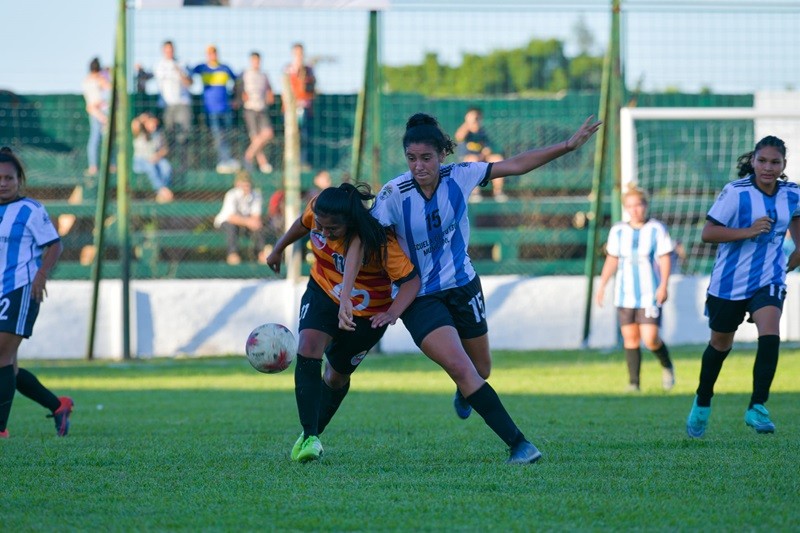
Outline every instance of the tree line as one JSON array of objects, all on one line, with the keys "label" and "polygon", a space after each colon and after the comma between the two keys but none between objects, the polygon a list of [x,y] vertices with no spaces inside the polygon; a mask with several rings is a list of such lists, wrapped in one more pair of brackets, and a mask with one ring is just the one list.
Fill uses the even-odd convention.
[{"label": "tree line", "polygon": [[563,42],[555,39],[542,40],[534,39],[521,48],[493,51],[486,55],[464,54],[460,66],[441,65],[437,53],[427,53],[420,65],[383,66],[382,71],[385,88],[388,92],[417,93],[432,97],[488,95],[528,95],[546,93],[555,93],[568,90],[595,91],[600,89],[602,75],[603,57],[591,55],[586,49],[571,59],[565,55]]}]

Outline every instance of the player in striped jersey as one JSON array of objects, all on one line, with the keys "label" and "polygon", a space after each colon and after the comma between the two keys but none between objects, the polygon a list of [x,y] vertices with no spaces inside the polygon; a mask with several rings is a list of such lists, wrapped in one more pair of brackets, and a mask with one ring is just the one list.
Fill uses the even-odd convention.
[{"label": "player in striped jersey", "polygon": [[629,391],[636,392],[640,391],[641,342],[655,354],[662,366],[662,387],[666,390],[671,390],[675,382],[673,365],[666,346],[659,334],[662,304],[667,300],[673,245],[666,227],[662,222],[647,217],[647,194],[632,183],[622,196],[623,206],[630,220],[617,223],[610,230],[607,245],[607,255],[601,274],[596,297],[597,304],[602,307],[605,295],[605,288],[611,276],[615,274],[614,304],[618,310],[618,320],[622,336],[629,376]]},{"label": "player in striped jersey", "polygon": [[57,435],[66,436],[74,401],[68,397],[58,397],[42,385],[32,373],[18,366],[17,355],[22,340],[30,336],[46,291],[47,276],[55,265],[62,251],[62,244],[47,212],[41,204],[21,195],[26,179],[23,165],[8,147],[0,149],[0,270],[2,274],[2,295],[0,299],[0,438],[9,438],[7,424],[16,390],[51,411],[50,417],[54,418]]},{"label": "player in striped jersey", "polygon": [[404,324],[421,350],[446,371],[457,385],[454,403],[458,417],[467,418],[473,407],[491,428],[510,448],[509,464],[534,463],[542,454],[525,437],[510,417],[493,388],[486,381],[492,368],[484,301],[480,282],[468,255],[469,234],[468,199],[473,189],[498,178],[525,174],[583,145],[601,126],[590,117],[567,141],[542,148],[530,150],[499,162],[467,162],[444,165],[445,158],[454,152],[455,144],[443,131],[434,117],[419,112],[408,119],[403,145],[409,171],[388,182],[379,193],[372,212],[382,225],[394,227],[400,244],[420,273],[422,284],[419,295],[402,316]]},{"label": "player in striped jersey", "polygon": [[[759,433],[774,433],[775,427],[765,406],[777,366],[780,342],[779,325],[786,293],[785,274],[800,265],[800,188],[785,179],[786,147],[782,139],[769,135],[757,143],[754,150],[738,158],[738,179],[726,185],[709,211],[702,235],[703,242],[719,243],[706,301],[706,310],[711,331],[710,342],[703,354],[698,388],[687,422],[687,432],[690,437],[701,437],[705,432],[710,414],[714,386],[724,361],[731,349],[736,331],[747,313],[758,329],[758,344],[753,371],[753,391],[744,417],[745,423]],[[783,243],[788,230],[796,248],[787,259],[783,251]]]},{"label": "player in striped jersey", "polygon": [[[366,184],[355,186],[347,183],[325,189],[309,203],[304,212],[278,241],[267,258],[267,263],[272,270],[279,273],[283,252],[288,246],[309,234],[315,259],[307,289],[301,301],[297,363],[295,369],[295,390],[299,416],[303,431],[292,449],[292,460],[303,462],[319,459],[323,451],[319,436],[330,421],[349,390],[350,376],[369,351],[382,337],[388,325],[393,324],[415,297],[420,287],[417,271],[391,234],[386,232],[371,215],[363,203],[374,198]],[[354,276],[345,281],[343,277],[348,248],[354,241],[365,260]],[[344,286],[344,294],[352,294],[352,327],[339,328],[340,295]],[[327,359],[324,376],[320,378],[323,353]],[[400,287],[393,299],[393,282]]]}]

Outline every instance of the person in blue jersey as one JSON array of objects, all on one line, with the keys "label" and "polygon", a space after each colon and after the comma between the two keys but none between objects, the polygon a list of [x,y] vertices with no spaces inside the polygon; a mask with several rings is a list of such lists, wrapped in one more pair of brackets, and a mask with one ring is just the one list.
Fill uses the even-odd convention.
[{"label": "person in blue jersey", "polygon": [[58,397],[40,383],[35,375],[23,368],[18,368],[17,353],[22,340],[30,337],[42,302],[46,294],[46,282],[62,251],[62,244],[47,212],[41,204],[21,195],[26,179],[22,163],[9,148],[3,147],[0,151],[0,266],[3,272],[0,302],[0,438],[9,438],[7,426],[16,390],[48,409],[55,421],[57,436],[66,436],[69,430],[70,416],[74,404],[72,399],[66,396]]},{"label": "person in blue jersey", "polygon": [[[739,179],[726,185],[709,211],[702,233],[702,241],[719,244],[707,294],[706,309],[711,332],[710,341],[703,354],[697,392],[686,423],[687,434],[694,438],[702,437],[708,425],[714,388],[724,361],[732,347],[735,333],[747,314],[757,327],[758,343],[753,371],[753,389],[744,418],[745,423],[759,433],[773,433],[776,427],[765,406],[777,367],[780,343],[779,323],[786,294],[785,275],[800,265],[800,187],[785,178],[786,148],[784,141],[774,136],[766,136],[757,143],[753,151],[739,157],[737,166]],[[796,248],[787,258],[782,248],[788,230]]]},{"label": "person in blue jersey", "polygon": [[640,388],[641,344],[645,345],[658,359],[662,367],[662,386],[664,390],[671,390],[676,382],[673,365],[666,345],[660,337],[661,308],[668,296],[668,285],[671,269],[671,259],[674,247],[666,226],[660,221],[647,217],[647,193],[631,183],[622,196],[622,202],[629,219],[615,224],[610,230],[606,248],[607,254],[596,295],[597,305],[603,307],[606,284],[615,273],[614,303],[622,336],[629,377],[628,391],[638,392]]},{"label": "person in blue jersey", "polygon": [[233,123],[233,117],[229,100],[229,87],[234,84],[236,77],[230,67],[218,61],[218,52],[216,46],[211,45],[206,48],[206,63],[200,64],[191,69],[191,74],[200,76],[203,83],[203,101],[209,127],[218,156],[216,171],[220,173],[235,173],[240,167],[239,162],[232,158],[228,137],[232,129]]},{"label": "person in blue jersey", "polygon": [[421,350],[448,373],[457,386],[454,403],[458,417],[467,418],[473,407],[510,449],[509,464],[533,463],[541,457],[539,450],[528,441],[513,421],[494,390],[486,381],[491,371],[491,357],[484,301],[480,280],[471,263],[468,253],[469,236],[468,199],[473,189],[501,177],[523,175],[582,146],[601,126],[590,117],[568,140],[546,147],[527,151],[500,162],[467,162],[444,164],[445,158],[454,152],[455,143],[445,134],[435,118],[422,112],[409,117],[403,139],[403,146],[409,171],[388,182],[380,191],[371,213],[385,226],[394,228],[400,244],[420,273],[422,284],[417,298],[402,315],[404,324]]}]

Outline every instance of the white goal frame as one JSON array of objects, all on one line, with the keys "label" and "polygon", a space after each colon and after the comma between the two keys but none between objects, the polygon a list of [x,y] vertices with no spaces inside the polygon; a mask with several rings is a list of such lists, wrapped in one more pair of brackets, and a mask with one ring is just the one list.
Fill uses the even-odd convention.
[{"label": "white goal frame", "polygon": [[[701,108],[697,107],[623,107],[620,111],[620,126],[621,190],[625,190],[628,183],[638,180],[638,163],[636,157],[636,121],[645,119],[654,120],[740,120],[744,119],[761,120],[779,123],[790,121],[799,123],[793,127],[800,130],[800,109],[767,110],[754,107]],[[785,140],[789,149],[787,159],[791,161],[792,156],[800,158],[800,131],[794,131],[795,135],[788,135],[778,132],[774,133]],[[796,180],[800,177],[787,172],[788,175]]]}]

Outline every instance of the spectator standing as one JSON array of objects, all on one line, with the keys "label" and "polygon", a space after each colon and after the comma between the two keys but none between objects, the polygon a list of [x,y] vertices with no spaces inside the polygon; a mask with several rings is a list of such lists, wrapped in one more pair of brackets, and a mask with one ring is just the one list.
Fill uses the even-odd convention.
[{"label": "spectator standing", "polygon": [[133,172],[146,174],[156,194],[156,201],[160,203],[167,203],[173,201],[173,194],[169,187],[172,176],[172,167],[166,157],[169,151],[166,141],[159,127],[159,121],[155,116],[149,113],[142,113],[132,121],[133,147]]},{"label": "spectator standing", "polygon": [[102,135],[108,121],[108,92],[111,87],[107,72],[103,71],[99,58],[95,57],[91,61],[89,67],[89,73],[85,78],[82,85],[86,111],[88,115],[90,128],[87,149],[88,168],[84,174],[88,177],[93,177],[97,175],[99,164]]},{"label": "spectator standing", "polygon": [[312,161],[311,139],[313,123],[313,106],[316,93],[316,78],[313,68],[305,63],[304,48],[301,43],[295,43],[292,47],[292,60],[284,71],[289,78],[289,85],[295,100],[295,109],[297,116],[300,133],[300,159],[304,170],[310,170]]},{"label": "spectator standing", "polygon": [[[494,152],[490,138],[483,125],[483,111],[477,107],[470,107],[465,115],[464,122],[460,125],[455,134],[455,140],[457,144],[456,151],[458,158],[463,162],[482,162],[493,163],[503,160],[503,155]],[[495,201],[504,202],[509,198],[503,193],[504,177],[492,180],[493,197]],[[471,202],[480,202],[482,198],[479,189],[475,189],[469,198]]]},{"label": "spectator standing", "polygon": [[160,97],[159,103],[163,108],[163,121],[165,134],[178,171],[182,171],[186,165],[188,143],[191,126],[192,117],[190,88],[192,81],[185,68],[181,67],[175,57],[175,51],[173,42],[168,40],[162,44],[162,57],[156,65],[154,75],[158,86]]},{"label": "spectator standing", "polygon": [[231,157],[231,151],[228,137],[232,129],[233,119],[229,97],[229,86],[235,82],[236,76],[228,66],[219,62],[217,48],[213,45],[209,45],[206,50],[207,62],[196,66],[190,71],[194,75],[199,75],[203,83],[203,101],[209,127],[217,153],[217,163],[216,170],[220,173],[235,173],[240,167],[239,163]]},{"label": "spectator standing", "polygon": [[254,51],[250,56],[250,67],[242,73],[243,88],[242,95],[245,121],[249,138],[251,142],[244,154],[245,167],[252,168],[254,158],[261,172],[267,174],[271,173],[273,169],[264,152],[264,148],[274,137],[274,130],[267,112],[267,106],[274,104],[274,93],[267,75],[261,69],[261,58],[259,53]]},{"label": "spectator standing", "polygon": [[266,258],[262,216],[263,216],[263,199],[261,191],[253,188],[252,178],[246,170],[241,170],[236,173],[233,188],[226,192],[221,210],[214,219],[214,226],[222,229],[225,233],[227,241],[227,256],[226,260],[229,265],[237,265],[241,263],[238,242],[240,234],[249,233],[258,262],[264,263]]}]

